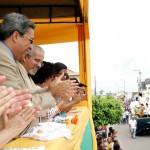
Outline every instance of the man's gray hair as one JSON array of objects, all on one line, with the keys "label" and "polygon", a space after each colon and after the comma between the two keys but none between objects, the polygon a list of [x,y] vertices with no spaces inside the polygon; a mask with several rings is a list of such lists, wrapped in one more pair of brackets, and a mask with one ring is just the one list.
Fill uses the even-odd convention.
[{"label": "man's gray hair", "polygon": [[4,17],[0,27],[0,40],[2,40],[2,41],[8,38],[12,35],[14,31],[18,31],[21,35],[23,35],[27,32],[29,28],[35,29],[35,24],[29,20],[26,16],[18,13],[13,13],[15,12],[7,14]]},{"label": "man's gray hair", "polygon": [[41,46],[37,45],[33,45],[33,49],[37,49],[45,54],[44,50]]},{"label": "man's gray hair", "polygon": [[25,54],[25,56],[32,57],[33,55],[33,51],[31,50],[27,50]]},{"label": "man's gray hair", "polygon": [[45,54],[44,49],[38,45],[33,45],[32,49],[27,51],[26,52],[26,56],[28,56],[32,57],[34,54],[34,50],[36,49],[44,54]]}]

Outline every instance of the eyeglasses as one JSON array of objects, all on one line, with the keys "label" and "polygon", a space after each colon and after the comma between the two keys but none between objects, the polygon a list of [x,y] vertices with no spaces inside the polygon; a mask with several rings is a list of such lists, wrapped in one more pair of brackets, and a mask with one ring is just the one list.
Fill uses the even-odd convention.
[{"label": "eyeglasses", "polygon": [[34,59],[36,62],[36,63],[41,65],[41,67],[44,65],[43,61],[39,60],[41,59],[34,58]]},{"label": "eyeglasses", "polygon": [[34,40],[34,39],[31,38],[25,34],[23,35],[26,36],[30,42],[30,44],[33,44]]}]

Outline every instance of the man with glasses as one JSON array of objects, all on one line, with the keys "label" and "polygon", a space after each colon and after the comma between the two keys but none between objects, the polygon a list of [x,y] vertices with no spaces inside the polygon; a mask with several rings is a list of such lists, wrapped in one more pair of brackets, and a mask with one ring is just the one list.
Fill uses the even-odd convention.
[{"label": "man with glasses", "polygon": [[33,46],[32,50],[27,51],[22,57],[20,60],[20,61],[23,65],[27,71],[29,73],[27,74],[34,75],[35,75],[38,70],[40,69],[43,64],[44,56],[44,50],[42,49],[43,48],[37,45],[33,45]]},{"label": "man with glasses", "polygon": [[[32,46],[31,42],[31,38],[33,42],[34,36],[34,31],[35,27],[34,23],[29,20],[28,19],[27,17],[18,13],[10,13],[6,15],[5,15],[3,20],[0,26],[0,75],[2,75],[6,76],[6,81],[0,84],[0,85],[4,85],[7,87],[12,87],[16,90],[20,90],[26,88],[27,88],[24,83],[24,82],[20,77],[18,68],[16,63],[22,56],[27,50],[31,50]],[[32,107],[30,111],[32,114],[32,111],[38,112],[40,109],[33,110],[35,109],[33,108]],[[3,123],[2,118],[0,118],[0,126],[2,126],[4,122]],[[33,119],[35,117],[32,117],[32,121]],[[27,128],[27,126],[30,122],[26,125]],[[30,41],[29,39],[28,37],[30,37]],[[26,105],[25,108],[26,110]],[[19,111],[18,114],[20,113]]]},{"label": "man with glasses", "polygon": [[[16,62],[19,61],[22,56],[27,50],[31,50],[32,46],[31,38],[33,41],[34,37],[34,34],[35,24],[29,20],[28,19],[26,16],[16,13],[12,13],[5,15],[2,23],[0,27],[0,60],[1,58],[0,65],[0,74],[6,75],[7,79],[3,84],[7,86],[13,86],[14,89],[18,89],[25,88],[23,82],[18,77],[18,69],[16,65]],[[28,37],[30,37],[30,41],[29,39]]]}]

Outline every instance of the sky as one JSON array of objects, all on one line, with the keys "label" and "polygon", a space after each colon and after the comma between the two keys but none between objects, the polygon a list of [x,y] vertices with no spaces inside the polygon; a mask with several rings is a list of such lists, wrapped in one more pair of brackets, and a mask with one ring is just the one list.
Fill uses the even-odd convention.
[{"label": "sky", "polygon": [[[133,92],[138,90],[137,81],[137,77],[139,77],[139,69],[141,72],[141,78],[143,82],[146,78],[150,78],[150,14],[150,0],[89,0],[89,19],[90,41],[91,60],[92,90],[94,87],[94,76],[96,80],[96,87],[97,91],[103,90],[106,92],[114,92],[123,91],[125,86],[125,91],[129,92]],[[53,62],[59,61],[65,63],[68,67],[70,69],[78,72],[79,68],[78,60],[77,43],[72,43],[68,44],[64,43],[65,44],[53,44],[49,46],[44,46],[44,49],[52,49],[53,51],[46,50],[46,56],[45,60]],[[70,52],[70,48],[71,50],[71,55]]]}]

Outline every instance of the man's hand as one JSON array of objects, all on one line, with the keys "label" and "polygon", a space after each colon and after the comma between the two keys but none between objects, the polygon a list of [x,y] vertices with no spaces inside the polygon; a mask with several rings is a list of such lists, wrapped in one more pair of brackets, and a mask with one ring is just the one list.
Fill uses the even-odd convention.
[{"label": "man's hand", "polygon": [[26,107],[24,108],[17,113],[13,115],[9,116],[11,115],[8,116],[5,112],[3,115],[4,125],[4,129],[9,130],[13,130],[17,132],[15,134],[17,135],[23,131],[30,122],[34,119],[36,111],[32,106],[32,108],[30,107]]},{"label": "man's hand", "polygon": [[6,79],[6,77],[1,75],[0,76],[0,83],[4,82]]},{"label": "man's hand", "polygon": [[21,89],[23,90],[18,90],[14,91],[15,93],[14,102],[10,107],[5,113],[12,113],[16,112],[20,110],[29,103],[30,99],[31,99],[32,95],[28,93],[28,89]]},{"label": "man's hand", "polygon": [[[1,116],[4,112],[7,113],[12,113],[16,112],[20,110],[26,105],[27,105],[31,97],[31,94],[29,94],[27,89],[17,90],[12,89],[14,88],[8,87],[8,88],[4,86],[0,86],[0,114]],[[4,76],[0,76],[0,83],[4,82],[6,79],[6,77]]]},{"label": "man's hand", "polygon": [[85,100],[87,95],[86,95],[85,91],[84,91],[80,88],[79,88],[77,93],[73,96],[73,100],[75,103],[76,104],[80,103],[81,101]]}]

